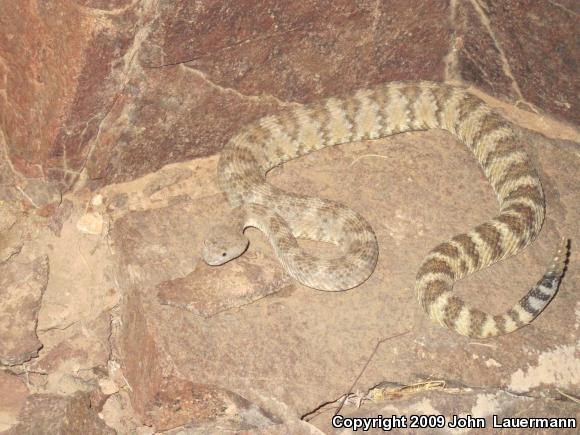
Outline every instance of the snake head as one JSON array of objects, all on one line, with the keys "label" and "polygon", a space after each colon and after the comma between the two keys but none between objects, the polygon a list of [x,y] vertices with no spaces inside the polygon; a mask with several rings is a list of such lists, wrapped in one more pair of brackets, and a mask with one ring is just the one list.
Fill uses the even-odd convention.
[{"label": "snake head", "polygon": [[204,241],[202,256],[203,260],[209,265],[214,266],[218,266],[228,262],[242,255],[246,250],[249,244],[249,240],[244,236],[243,232],[237,230],[232,227],[224,225],[220,225],[213,228],[208,236]]}]

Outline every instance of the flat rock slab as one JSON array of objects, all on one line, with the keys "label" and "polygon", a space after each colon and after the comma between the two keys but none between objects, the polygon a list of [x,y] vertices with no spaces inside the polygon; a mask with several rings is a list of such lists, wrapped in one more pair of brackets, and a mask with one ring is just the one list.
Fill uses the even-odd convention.
[{"label": "flat rock slab", "polygon": [[[443,131],[404,134],[379,141],[351,144],[323,150],[274,170],[269,179],[281,188],[340,201],[363,213],[375,229],[381,251],[377,267],[371,278],[357,289],[331,294],[310,289],[286,279],[267,242],[257,230],[247,230],[251,241],[246,257],[219,268],[210,268],[198,257],[204,235],[214,222],[227,218],[227,207],[213,185],[199,178],[192,197],[175,189],[164,190],[166,206],[150,210],[134,211],[116,220],[112,233],[120,281],[126,284],[126,313],[118,338],[125,346],[120,355],[127,363],[126,377],[135,390],[133,400],[145,408],[158,389],[168,365],[189,379],[215,385],[235,393],[283,421],[297,420],[348,393],[356,379],[355,391],[366,391],[384,381],[407,386],[433,378],[451,385],[485,389],[485,394],[519,394],[563,398],[554,388],[573,393],[580,385],[578,298],[574,291],[579,285],[578,259],[574,255],[557,298],[533,324],[515,333],[487,341],[474,340],[452,333],[431,322],[419,307],[414,294],[414,276],[424,256],[433,246],[492,217],[498,211],[494,196],[469,151]],[[548,202],[546,223],[538,241],[515,258],[508,259],[465,280],[455,290],[478,307],[498,313],[510,307],[543,275],[561,235],[574,239],[580,236],[576,223],[580,214],[577,198],[580,182],[574,174],[576,144],[547,140],[531,132],[526,136],[529,152],[539,167]],[[214,171],[216,158],[186,164],[194,173]],[[457,407],[467,413],[474,406],[467,401]],[[328,423],[313,418],[312,424],[324,429]],[[323,251],[317,244],[307,244],[308,249]],[[541,401],[532,406],[547,406]]]},{"label": "flat rock slab", "polygon": [[30,262],[21,262],[14,259],[4,264],[0,264],[0,311],[1,315],[0,320],[0,363],[6,365],[14,365],[23,363],[38,355],[38,350],[43,346],[36,336],[37,317],[41,304],[42,296],[47,286],[49,266],[47,257],[39,257]]},{"label": "flat rock slab", "polygon": [[9,428],[17,421],[21,408],[25,405],[29,392],[24,382],[15,375],[7,371],[0,370],[0,433]]},{"label": "flat rock slab", "polygon": [[[338,407],[336,400],[351,391],[358,398],[383,381],[410,387],[430,379],[445,381],[444,396],[457,384],[464,388],[452,410],[433,392],[420,390],[399,412],[489,412],[477,403],[490,395],[498,398],[496,408],[506,415],[559,414],[552,406],[556,399],[563,415],[570,413],[566,394],[578,397],[579,355],[578,256],[574,253],[579,234],[578,131],[573,127],[532,113],[546,113],[566,122],[579,123],[580,96],[576,65],[579,3],[573,0],[532,2],[409,0],[261,1],[248,8],[247,2],[137,1],[30,2],[1,1],[0,75],[6,83],[0,105],[0,362],[23,379],[31,392],[47,392],[28,401],[20,433],[105,432],[94,415],[100,407],[72,394],[99,386],[101,399],[118,413],[106,423],[144,435],[154,432],[145,422],[179,433],[216,431],[216,426],[249,433],[318,433],[314,425],[330,432],[328,414],[312,420],[314,410]],[[527,142],[547,193],[549,215],[539,240],[523,254],[480,273],[457,286],[457,292],[479,306],[498,312],[513,304],[543,272],[560,236],[573,239],[571,265],[559,295],[535,323],[513,335],[483,342],[458,337],[429,322],[414,299],[414,276],[423,257],[434,245],[496,214],[496,202],[470,155],[442,132],[421,133],[327,150],[275,170],[269,179],[284,188],[342,201],[365,215],[377,232],[381,249],[378,268],[367,283],[349,292],[327,295],[289,281],[260,232],[249,230],[252,246],[242,259],[220,268],[209,268],[198,259],[203,236],[212,223],[228,217],[227,207],[214,184],[215,155],[239,128],[278,109],[401,78],[474,84],[483,91],[525,110],[506,110],[520,124],[577,142],[550,142],[532,134]],[[9,374],[0,390],[14,387],[17,398],[6,405],[8,426],[27,395]],[[363,400],[359,415],[374,415],[384,404]],[[50,280],[33,261],[50,257]],[[528,397],[512,406],[502,393]],[[101,187],[105,206],[91,196]],[[309,250],[324,251],[318,244],[304,244]],[[464,389],[482,387],[473,398]],[[190,413],[198,422],[184,423]],[[181,381],[167,387],[168,378]],[[183,408],[176,395],[186,397]]]},{"label": "flat rock slab", "polygon": [[6,433],[10,435],[31,434],[46,434],[75,435],[80,433],[90,435],[111,435],[117,433],[112,429],[106,426],[91,406],[89,395],[81,393],[70,396],[61,396],[45,394],[31,395],[28,399],[20,416],[21,422]]},{"label": "flat rock slab", "polygon": [[[185,277],[162,282],[157,287],[157,294],[160,303],[187,310],[202,317],[211,317],[228,310],[241,307],[255,302],[280,290],[291,282],[291,278],[277,267],[278,263],[271,258],[259,252],[254,252],[235,262],[230,263],[221,268],[212,268],[208,265],[206,271],[201,274],[197,271],[192,272]],[[199,268],[206,268],[202,264]]]}]

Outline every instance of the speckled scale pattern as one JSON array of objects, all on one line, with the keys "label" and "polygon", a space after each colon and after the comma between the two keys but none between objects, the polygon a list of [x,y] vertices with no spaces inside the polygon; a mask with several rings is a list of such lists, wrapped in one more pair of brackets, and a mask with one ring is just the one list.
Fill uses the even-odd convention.
[{"label": "speckled scale pattern", "polygon": [[[361,215],[339,203],[290,193],[274,187],[266,181],[266,173],[274,167],[322,148],[354,141],[379,138],[403,132],[432,129],[445,129],[463,142],[474,154],[497,196],[501,212],[492,219],[435,247],[423,261],[416,278],[416,291],[419,302],[430,317],[445,327],[467,336],[481,338],[509,333],[532,321],[554,297],[562,275],[568,251],[567,240],[563,241],[544,277],[513,307],[503,314],[494,316],[472,307],[452,293],[453,284],[466,276],[520,251],[536,238],[542,226],[545,212],[544,193],[538,176],[521,144],[518,130],[478,98],[460,87],[434,82],[392,82],[369,89],[360,90],[346,98],[331,98],[262,118],[247,126],[229,141],[221,156],[218,167],[218,183],[232,207],[242,210],[240,228],[255,226],[266,234],[285,270],[303,284],[320,290],[337,291],[352,288],[364,282],[374,270],[378,256],[378,245],[372,228]],[[317,258],[303,251],[297,243],[296,237],[335,243],[342,249],[342,255],[332,259]]]}]

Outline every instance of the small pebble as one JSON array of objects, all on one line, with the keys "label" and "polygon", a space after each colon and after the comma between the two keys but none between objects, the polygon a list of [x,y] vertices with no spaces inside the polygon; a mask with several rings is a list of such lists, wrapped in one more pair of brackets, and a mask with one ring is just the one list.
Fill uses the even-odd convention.
[{"label": "small pebble", "polygon": [[102,205],[103,203],[103,195],[101,194],[96,194],[91,200],[91,205],[95,207],[98,207]]},{"label": "small pebble", "polygon": [[101,390],[105,395],[111,395],[116,393],[120,390],[116,383],[112,380],[108,378],[101,378],[103,379],[99,379],[98,383]]},{"label": "small pebble", "polygon": [[103,217],[100,213],[90,212],[84,215],[78,220],[76,225],[78,230],[84,233],[96,235],[101,234],[103,227]]}]

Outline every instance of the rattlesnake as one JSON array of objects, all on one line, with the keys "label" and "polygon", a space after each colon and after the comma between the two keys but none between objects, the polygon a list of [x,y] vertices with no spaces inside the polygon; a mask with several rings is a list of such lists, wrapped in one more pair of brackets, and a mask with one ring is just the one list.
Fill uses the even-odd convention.
[{"label": "rattlesnake", "polygon": [[[234,211],[228,224],[216,226],[204,242],[202,257],[209,265],[219,265],[239,256],[247,249],[248,241],[242,232],[247,226],[256,227],[265,233],[284,268],[291,276],[306,286],[329,291],[345,290],[363,283],[374,270],[379,255],[376,237],[371,227],[361,215],[339,203],[285,192],[267,183],[265,176],[268,171],[285,162],[325,147],[355,141],[374,139],[408,131],[443,129],[450,132],[467,146],[478,160],[500,203],[500,214],[470,231],[439,245],[430,252],[420,267],[416,280],[417,297],[429,316],[444,326],[466,336],[481,338],[509,333],[532,321],[554,297],[562,276],[568,252],[568,240],[563,240],[548,270],[540,281],[512,308],[504,314],[493,316],[471,307],[451,293],[454,282],[521,250],[535,239],[541,229],[545,212],[544,194],[539,178],[520,143],[521,135],[515,127],[479,99],[460,87],[439,83],[422,81],[418,82],[393,82],[362,90],[344,99],[330,98],[309,105],[288,109],[279,114],[264,117],[242,129],[224,148],[218,166],[218,183]],[[343,250],[342,256],[330,259],[314,257],[299,247],[296,237],[333,243]]]}]

